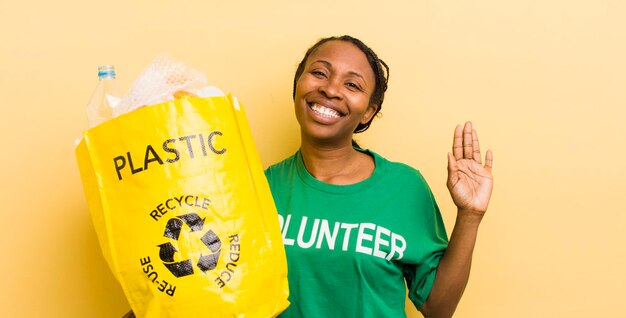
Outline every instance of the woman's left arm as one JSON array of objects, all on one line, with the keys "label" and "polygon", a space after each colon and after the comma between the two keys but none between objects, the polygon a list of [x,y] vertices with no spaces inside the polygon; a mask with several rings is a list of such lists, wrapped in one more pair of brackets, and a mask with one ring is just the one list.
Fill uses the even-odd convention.
[{"label": "woman's left arm", "polygon": [[471,265],[473,251],[475,244],[479,225],[487,209],[493,186],[493,180],[491,172],[493,160],[492,152],[487,150],[484,166],[481,160],[481,154],[477,134],[470,121],[463,126],[457,126],[454,134],[453,153],[448,155],[448,175],[447,186],[458,211],[455,225],[450,238],[448,246],[438,266],[433,286],[430,295],[420,310],[425,317],[451,317],[456,309],[468,281]]}]

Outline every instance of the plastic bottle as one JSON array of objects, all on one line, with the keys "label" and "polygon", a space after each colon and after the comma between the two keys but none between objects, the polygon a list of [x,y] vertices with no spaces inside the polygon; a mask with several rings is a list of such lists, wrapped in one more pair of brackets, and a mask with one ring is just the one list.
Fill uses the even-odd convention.
[{"label": "plastic bottle", "polygon": [[114,66],[110,65],[98,66],[98,73],[99,81],[89,103],[86,108],[89,129],[113,118],[113,110],[117,105],[122,95],[116,77]]}]

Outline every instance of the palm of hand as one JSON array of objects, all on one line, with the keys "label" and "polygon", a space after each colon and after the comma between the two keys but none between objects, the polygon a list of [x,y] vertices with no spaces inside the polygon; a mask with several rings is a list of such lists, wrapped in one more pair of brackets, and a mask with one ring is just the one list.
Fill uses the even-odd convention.
[{"label": "palm of hand", "polygon": [[493,157],[491,151],[487,151],[484,167],[482,164],[478,138],[475,130],[472,129],[472,125],[469,121],[464,128],[457,126],[455,133],[453,145],[453,154],[448,154],[448,176],[447,185],[452,197],[453,201],[459,210],[470,211],[483,214],[487,209],[493,187],[493,178],[491,172]]}]

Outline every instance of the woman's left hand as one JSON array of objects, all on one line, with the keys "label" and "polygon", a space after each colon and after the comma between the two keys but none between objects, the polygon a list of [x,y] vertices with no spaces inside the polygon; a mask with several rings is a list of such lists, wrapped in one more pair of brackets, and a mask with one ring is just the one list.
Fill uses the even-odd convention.
[{"label": "woman's left hand", "polygon": [[453,201],[460,212],[476,213],[481,216],[486,212],[489,202],[493,187],[493,178],[491,173],[493,160],[492,152],[488,150],[485,157],[485,165],[482,164],[478,138],[476,132],[472,127],[472,122],[466,122],[464,127],[457,126],[454,133],[453,150],[452,154],[448,153],[448,173],[447,186],[451,194]]}]

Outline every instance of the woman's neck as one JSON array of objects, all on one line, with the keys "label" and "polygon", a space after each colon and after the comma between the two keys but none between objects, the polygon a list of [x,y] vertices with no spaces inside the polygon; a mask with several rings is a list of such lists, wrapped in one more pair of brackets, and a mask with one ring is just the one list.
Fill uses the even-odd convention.
[{"label": "woman's neck", "polygon": [[339,146],[316,145],[309,143],[302,143],[300,151],[306,168],[310,174],[320,181],[332,184],[341,185],[353,184],[365,180],[373,173],[375,166],[373,158],[369,155],[356,150],[350,144]]}]

